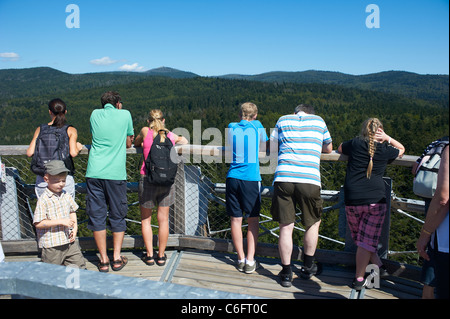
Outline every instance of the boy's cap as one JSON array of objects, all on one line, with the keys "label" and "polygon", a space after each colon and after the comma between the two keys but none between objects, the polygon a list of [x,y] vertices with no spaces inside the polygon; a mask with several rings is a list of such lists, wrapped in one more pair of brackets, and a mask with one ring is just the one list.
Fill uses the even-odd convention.
[{"label": "boy's cap", "polygon": [[46,173],[50,174],[51,175],[58,175],[64,172],[69,172],[69,171],[66,167],[63,161],[59,160],[52,160],[46,163],[45,162]]}]

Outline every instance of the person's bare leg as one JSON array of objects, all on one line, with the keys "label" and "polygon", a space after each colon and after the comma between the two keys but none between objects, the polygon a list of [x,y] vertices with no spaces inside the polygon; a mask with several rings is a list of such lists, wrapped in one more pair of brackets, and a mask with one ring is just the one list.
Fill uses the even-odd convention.
[{"label": "person's bare leg", "polygon": [[159,247],[158,254],[159,257],[164,257],[165,249],[166,249],[169,235],[169,207],[158,207],[157,214],[158,223],[159,227],[158,236],[158,243]]},{"label": "person's bare leg", "polygon": [[294,227],[294,223],[290,223],[292,224],[280,224],[280,234],[278,247],[282,265],[290,265],[292,253],[293,245],[292,235]]},{"label": "person's bare leg", "polygon": [[140,206],[141,216],[141,226],[142,234],[148,257],[152,257],[153,255],[153,233],[151,225],[152,211],[152,209],[146,208]]},{"label": "person's bare leg", "polygon": [[373,253],[361,247],[357,247],[356,258],[356,269],[355,278],[363,278],[365,274],[366,268],[369,263],[372,254]]},{"label": "person's bare leg", "polygon": [[113,232],[113,255],[114,261],[119,260],[120,260],[121,256],[121,251],[125,232]]},{"label": "person's bare leg", "polygon": [[259,232],[259,217],[249,217],[248,220],[247,244],[247,257],[246,257],[248,261],[253,261],[255,255],[257,244]]},{"label": "person's bare leg", "polygon": [[241,230],[242,224],[242,217],[231,217],[231,232],[233,244],[235,249],[237,253],[238,260],[243,260],[245,257],[245,255],[243,247],[243,241],[242,228]]},{"label": "person's bare leg", "polygon": [[304,251],[305,254],[309,256],[314,256],[317,247],[318,241],[319,229],[321,221],[319,220],[308,229],[305,233],[303,241]]},{"label": "person's bare leg", "polygon": [[[107,255],[106,233],[106,230],[102,230],[100,231],[93,231],[94,239],[100,255],[100,262],[103,263],[108,263],[109,259]],[[105,267],[101,267],[102,269],[107,268]]]}]

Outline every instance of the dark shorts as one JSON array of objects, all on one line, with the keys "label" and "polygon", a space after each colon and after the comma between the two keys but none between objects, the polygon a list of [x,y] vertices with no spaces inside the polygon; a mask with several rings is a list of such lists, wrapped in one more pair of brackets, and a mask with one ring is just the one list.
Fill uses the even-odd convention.
[{"label": "dark shorts", "polygon": [[109,225],[112,232],[122,232],[126,230],[126,223],[125,219],[128,210],[127,197],[127,185],[126,181],[111,180],[90,178],[86,178],[87,193],[86,200],[86,212],[89,217],[88,228],[93,231],[101,231],[106,229],[106,221],[109,216]]},{"label": "dark shorts", "polygon": [[150,184],[145,176],[141,176],[141,179],[139,183],[138,193],[139,197],[139,203],[143,208],[151,209],[157,206],[164,207],[169,207],[174,204],[175,200],[175,183],[170,186],[161,186]]},{"label": "dark shorts", "polygon": [[310,184],[283,182],[274,182],[274,194],[272,200],[271,212],[273,219],[281,224],[289,224],[293,223],[297,220],[296,213],[296,206],[298,205],[302,215],[302,223],[306,229],[308,229],[317,222],[321,220],[322,208],[321,190],[319,186]]},{"label": "dark shorts", "polygon": [[233,178],[226,178],[226,211],[229,216],[234,217],[243,217],[244,212],[248,214],[248,217],[259,217],[261,206],[261,197],[260,193],[261,187],[259,181],[246,181]]}]

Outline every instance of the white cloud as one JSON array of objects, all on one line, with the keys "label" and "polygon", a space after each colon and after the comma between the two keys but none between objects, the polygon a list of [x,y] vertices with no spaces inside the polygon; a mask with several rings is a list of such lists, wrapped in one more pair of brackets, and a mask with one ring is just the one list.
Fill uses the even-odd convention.
[{"label": "white cloud", "polygon": [[2,52],[4,53],[0,53],[0,58],[5,61],[16,61],[18,60],[20,56],[16,53],[12,52]]},{"label": "white cloud", "polygon": [[120,67],[119,66],[119,70],[124,71],[143,71],[144,67],[143,66],[139,66],[138,63],[133,63],[135,64],[125,64]]},{"label": "white cloud", "polygon": [[118,60],[114,60],[107,56],[106,56],[99,59],[95,59],[90,61],[91,64],[98,65],[110,65],[118,62]]}]

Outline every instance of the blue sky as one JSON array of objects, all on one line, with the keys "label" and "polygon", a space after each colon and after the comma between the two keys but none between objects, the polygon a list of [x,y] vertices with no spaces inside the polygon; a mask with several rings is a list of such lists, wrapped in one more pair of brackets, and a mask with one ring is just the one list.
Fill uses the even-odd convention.
[{"label": "blue sky", "polygon": [[[292,0],[131,0],[124,1],[108,0],[0,0],[0,69],[46,66],[70,73],[81,73],[123,70],[144,71],[163,66],[171,67],[205,76],[229,74],[256,74],[273,71],[296,71],[313,70],[336,71],[356,75],[392,70],[401,70],[424,74],[449,74],[449,0],[413,0],[409,1],[387,0],[318,0],[314,1]],[[70,3],[79,7],[79,28],[68,28],[65,20],[75,12],[66,8]],[[379,16],[379,28],[368,28],[365,21],[370,16]],[[379,10],[366,12],[366,6],[376,4]]]}]

